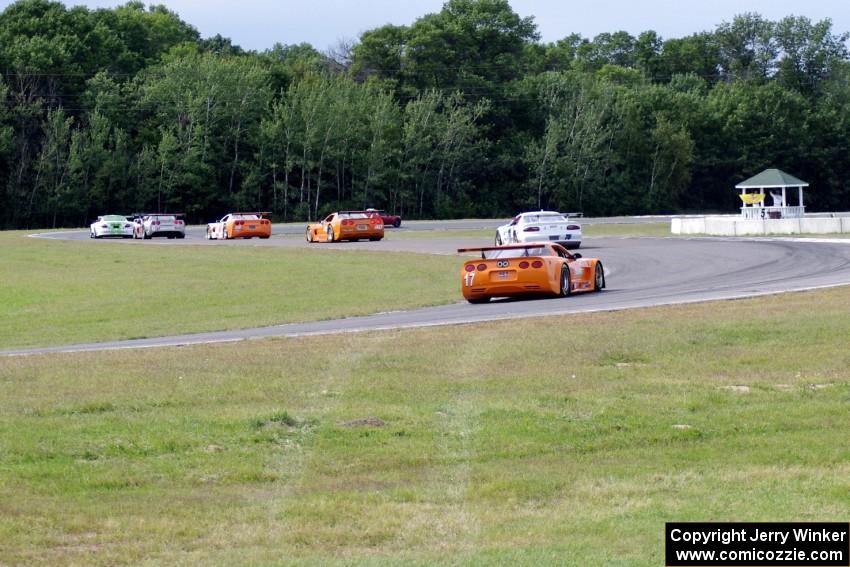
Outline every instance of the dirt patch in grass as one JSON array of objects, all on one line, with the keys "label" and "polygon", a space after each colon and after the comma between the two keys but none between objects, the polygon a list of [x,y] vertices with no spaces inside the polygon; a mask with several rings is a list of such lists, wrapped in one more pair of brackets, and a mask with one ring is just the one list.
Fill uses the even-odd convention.
[{"label": "dirt patch in grass", "polygon": [[341,427],[351,428],[362,427],[382,427],[386,426],[386,422],[377,417],[372,416],[339,423]]}]

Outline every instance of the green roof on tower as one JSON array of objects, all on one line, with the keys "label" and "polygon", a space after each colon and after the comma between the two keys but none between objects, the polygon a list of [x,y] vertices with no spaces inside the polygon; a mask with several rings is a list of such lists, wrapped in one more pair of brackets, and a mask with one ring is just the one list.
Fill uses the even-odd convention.
[{"label": "green roof on tower", "polygon": [[739,189],[752,188],[769,188],[792,187],[809,187],[808,183],[797,178],[778,169],[766,169],[760,173],[736,185],[735,188]]}]

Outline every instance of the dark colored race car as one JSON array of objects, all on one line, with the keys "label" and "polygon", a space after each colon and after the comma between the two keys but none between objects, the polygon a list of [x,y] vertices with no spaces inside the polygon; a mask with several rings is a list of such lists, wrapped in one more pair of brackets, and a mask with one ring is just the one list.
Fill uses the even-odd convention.
[{"label": "dark colored race car", "polygon": [[388,214],[387,211],[370,208],[366,209],[366,213],[372,216],[380,217],[382,219],[385,226],[391,226],[398,229],[401,225],[401,217],[398,215]]}]

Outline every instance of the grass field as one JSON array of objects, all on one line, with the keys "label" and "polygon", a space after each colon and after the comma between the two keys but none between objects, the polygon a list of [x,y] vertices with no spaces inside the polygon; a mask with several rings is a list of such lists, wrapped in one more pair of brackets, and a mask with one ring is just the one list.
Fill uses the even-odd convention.
[{"label": "grass field", "polygon": [[662,565],[665,520],[732,521],[846,520],[850,512],[850,349],[849,287],[748,300],[430,329],[152,350],[0,359],[0,565],[604,565]]},{"label": "grass field", "polygon": [[610,223],[606,224],[586,224],[582,226],[583,236],[593,237],[612,236],[647,236],[672,237],[669,221],[661,223],[623,224]]},{"label": "grass field", "polygon": [[458,260],[453,257],[352,251],[296,250],[277,247],[136,245],[104,242],[71,242],[26,238],[21,232],[0,233],[0,265],[4,266],[0,286],[0,348],[62,344],[91,341],[147,337],[325,319],[458,301],[456,276]]},{"label": "grass field", "polygon": [[[586,224],[582,225],[583,236],[597,237],[610,236],[672,236],[670,232],[670,222],[666,223],[620,224],[611,223],[590,225]],[[386,230],[386,238],[390,240],[401,239],[448,239],[471,238],[484,238],[494,241],[495,229],[486,229],[467,229],[459,230],[453,229],[422,231]]]}]

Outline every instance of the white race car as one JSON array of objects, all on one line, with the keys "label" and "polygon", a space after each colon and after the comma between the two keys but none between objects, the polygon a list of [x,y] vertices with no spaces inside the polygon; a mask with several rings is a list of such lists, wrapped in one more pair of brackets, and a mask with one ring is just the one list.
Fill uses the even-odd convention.
[{"label": "white race car", "polygon": [[118,237],[125,238],[132,238],[134,234],[134,223],[127,217],[120,215],[104,215],[98,217],[96,221],[90,225],[90,238]]},{"label": "white race car", "polygon": [[135,226],[134,231],[134,237],[146,239],[163,236],[169,238],[185,238],[185,223],[182,219],[180,214],[151,214],[136,215],[134,222]]},{"label": "white race car", "polygon": [[580,247],[582,238],[581,226],[574,221],[570,221],[564,213],[549,211],[538,211],[522,213],[514,217],[510,223],[498,227],[495,238],[496,246],[537,242],[554,242],[560,244],[568,249],[576,249]]}]

